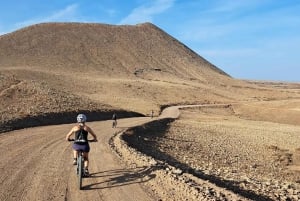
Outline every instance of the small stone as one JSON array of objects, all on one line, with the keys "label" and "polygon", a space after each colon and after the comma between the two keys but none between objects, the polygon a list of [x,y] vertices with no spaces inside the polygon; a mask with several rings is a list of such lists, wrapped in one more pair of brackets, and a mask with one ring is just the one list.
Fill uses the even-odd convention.
[{"label": "small stone", "polygon": [[176,169],[172,171],[174,172],[172,173],[179,175],[181,175],[183,171],[180,169]]}]

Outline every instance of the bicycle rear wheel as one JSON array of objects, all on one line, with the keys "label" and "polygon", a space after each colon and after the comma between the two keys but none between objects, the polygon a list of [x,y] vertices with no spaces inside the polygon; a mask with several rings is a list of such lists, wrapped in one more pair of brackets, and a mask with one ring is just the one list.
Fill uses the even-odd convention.
[{"label": "bicycle rear wheel", "polygon": [[83,168],[83,162],[81,153],[80,153],[77,160],[77,166],[78,176],[77,174],[78,178],[78,185],[80,191],[82,188],[82,184]]},{"label": "bicycle rear wheel", "polygon": [[117,121],[114,120],[112,124],[112,127],[115,128],[116,128],[117,124]]}]

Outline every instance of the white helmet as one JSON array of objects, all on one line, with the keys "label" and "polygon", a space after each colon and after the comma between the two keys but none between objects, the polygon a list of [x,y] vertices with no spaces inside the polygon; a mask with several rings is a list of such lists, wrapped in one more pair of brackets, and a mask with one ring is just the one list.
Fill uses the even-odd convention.
[{"label": "white helmet", "polygon": [[78,123],[82,123],[86,122],[87,118],[86,115],[83,114],[79,114],[77,117],[77,121]]}]

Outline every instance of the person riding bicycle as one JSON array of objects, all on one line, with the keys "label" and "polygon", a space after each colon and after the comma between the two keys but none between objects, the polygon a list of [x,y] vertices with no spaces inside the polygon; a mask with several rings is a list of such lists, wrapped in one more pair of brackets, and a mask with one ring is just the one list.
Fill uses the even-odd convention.
[{"label": "person riding bicycle", "polygon": [[75,133],[75,137],[74,142],[72,146],[73,150],[73,165],[77,165],[77,161],[78,151],[81,150],[83,151],[84,165],[84,174],[89,177],[88,165],[89,167],[89,155],[90,147],[88,141],[88,134],[90,133],[93,137],[93,141],[97,142],[97,137],[93,130],[88,126],[86,124],[87,117],[83,114],[78,114],[77,119],[78,125],[74,126],[69,132],[66,136],[66,141],[71,141],[70,136]]},{"label": "person riding bicycle", "polygon": [[117,114],[115,113],[114,112],[112,118],[113,122],[112,126],[113,128],[117,126]]}]

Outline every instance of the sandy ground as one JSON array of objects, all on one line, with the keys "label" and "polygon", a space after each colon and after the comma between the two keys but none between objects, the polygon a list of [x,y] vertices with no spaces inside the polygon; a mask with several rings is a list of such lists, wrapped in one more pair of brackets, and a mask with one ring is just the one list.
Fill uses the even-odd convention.
[{"label": "sandy ground", "polygon": [[[231,105],[219,105],[217,106],[209,107],[190,108],[182,110],[179,119],[174,122],[173,121],[148,125],[134,130],[135,136],[132,138],[129,132],[125,139],[129,144],[137,149],[150,155],[161,161],[165,161],[178,169],[174,171],[179,175],[187,172],[203,180],[206,180],[219,187],[229,189],[237,195],[253,200],[299,200],[300,198],[299,145],[300,144],[299,137],[300,129],[298,125],[244,119],[240,106],[234,107]],[[218,188],[212,188],[206,196],[216,200],[228,200],[228,195],[220,194]],[[203,184],[193,180],[193,185],[200,192],[206,191]],[[249,118],[248,112],[246,117]],[[279,121],[278,117],[275,121]]]},{"label": "sandy ground", "polygon": [[[231,108],[220,104],[216,109],[185,109],[180,113],[177,107],[170,108],[163,113],[160,118],[153,118],[148,117],[121,119],[116,129],[111,128],[111,121],[92,122],[88,123],[97,133],[99,142],[91,143],[90,166],[91,177],[83,179],[83,190],[78,190],[75,172],[75,168],[72,164],[71,144],[63,139],[72,125],[70,124],[31,128],[0,134],[0,153],[6,153],[0,164],[1,174],[0,200],[112,200],[128,201],[137,200],[242,200],[300,200],[299,175],[299,151],[297,137],[300,130],[297,126],[266,122],[258,122],[240,119],[236,119],[231,113]],[[130,147],[122,138],[134,133],[135,128],[143,133],[136,132],[133,139],[138,139],[138,146]],[[161,129],[166,132],[160,136],[156,134],[162,134]],[[180,118],[174,122],[171,118]],[[137,151],[140,145],[142,152]],[[181,149],[187,150],[181,153]]]},{"label": "sandy ground", "polygon": [[121,165],[108,144],[109,139],[115,132],[136,124],[140,124],[149,120],[149,118],[140,118],[136,119],[127,119],[119,122],[121,127],[117,129],[111,129],[111,121],[101,122],[94,122],[89,124],[95,131],[99,139],[98,143],[91,143],[91,156],[90,167],[91,177],[83,180],[84,189],[80,192],[77,188],[77,182],[75,172],[75,168],[72,164],[71,144],[64,140],[66,134],[73,125],[65,125],[41,127],[21,130],[11,132],[0,135],[0,150],[4,157],[0,164],[1,173],[0,180],[1,181],[0,196],[0,201],[9,200],[86,200],[154,200],[149,195],[146,190],[142,188],[140,184],[144,182],[143,173],[147,171],[146,167],[127,168]]},{"label": "sandy ground", "polygon": [[[111,128],[111,121],[94,122],[88,123],[95,131],[100,142],[95,143],[91,143],[90,166],[91,177],[83,180],[83,190],[79,191],[77,188],[77,182],[75,172],[75,168],[72,164],[71,144],[63,139],[72,126],[70,124],[40,127],[25,129],[6,133],[0,135],[0,150],[4,157],[0,164],[0,168],[2,172],[1,177],[0,200],[109,200],[113,201],[120,200],[128,201],[137,200],[216,200],[219,196],[223,200],[248,200],[243,197],[209,182],[195,177],[189,174],[178,174],[177,169],[167,164],[140,153],[129,147],[121,139],[122,132],[130,127],[143,124],[150,121],[157,120],[146,117],[142,118],[132,118],[119,120],[117,129]],[[198,184],[202,184],[202,190],[191,187],[196,180]],[[174,112],[168,111],[170,116],[176,117],[178,111],[174,110]]]},{"label": "sandy ground", "polygon": [[[143,118],[122,119],[118,129],[112,129],[109,121],[90,123],[99,136],[100,142],[92,144],[91,167],[92,177],[84,180],[85,189],[81,191],[76,190],[76,179],[71,154],[71,144],[64,141],[64,137],[72,125],[51,126],[20,130],[0,135],[0,150],[4,158],[0,163],[0,200],[102,200],[245,200],[249,199],[262,200],[274,199],[287,200],[298,200],[297,173],[298,167],[298,137],[300,84],[296,83],[248,81],[233,79],[158,28],[150,24],[134,27],[115,27],[92,24],[64,24],[58,23],[33,26],[1,37],[0,60],[0,132],[37,125],[44,125],[72,122],[74,116],[80,111],[88,112],[98,120],[109,119],[113,111],[124,111],[123,116],[133,112],[148,116],[153,109],[156,116],[166,106],[181,104],[250,103],[235,106],[234,111],[226,110],[189,111],[180,116],[178,111],[166,110],[161,117],[180,117],[178,121]],[[136,146],[144,153],[154,154],[153,158],[136,151],[121,140],[136,129],[133,128],[124,135],[117,133],[136,125],[143,125],[135,128],[142,133],[135,133]],[[265,175],[267,179],[260,179],[260,175]],[[284,125],[293,124],[294,128]]]}]

